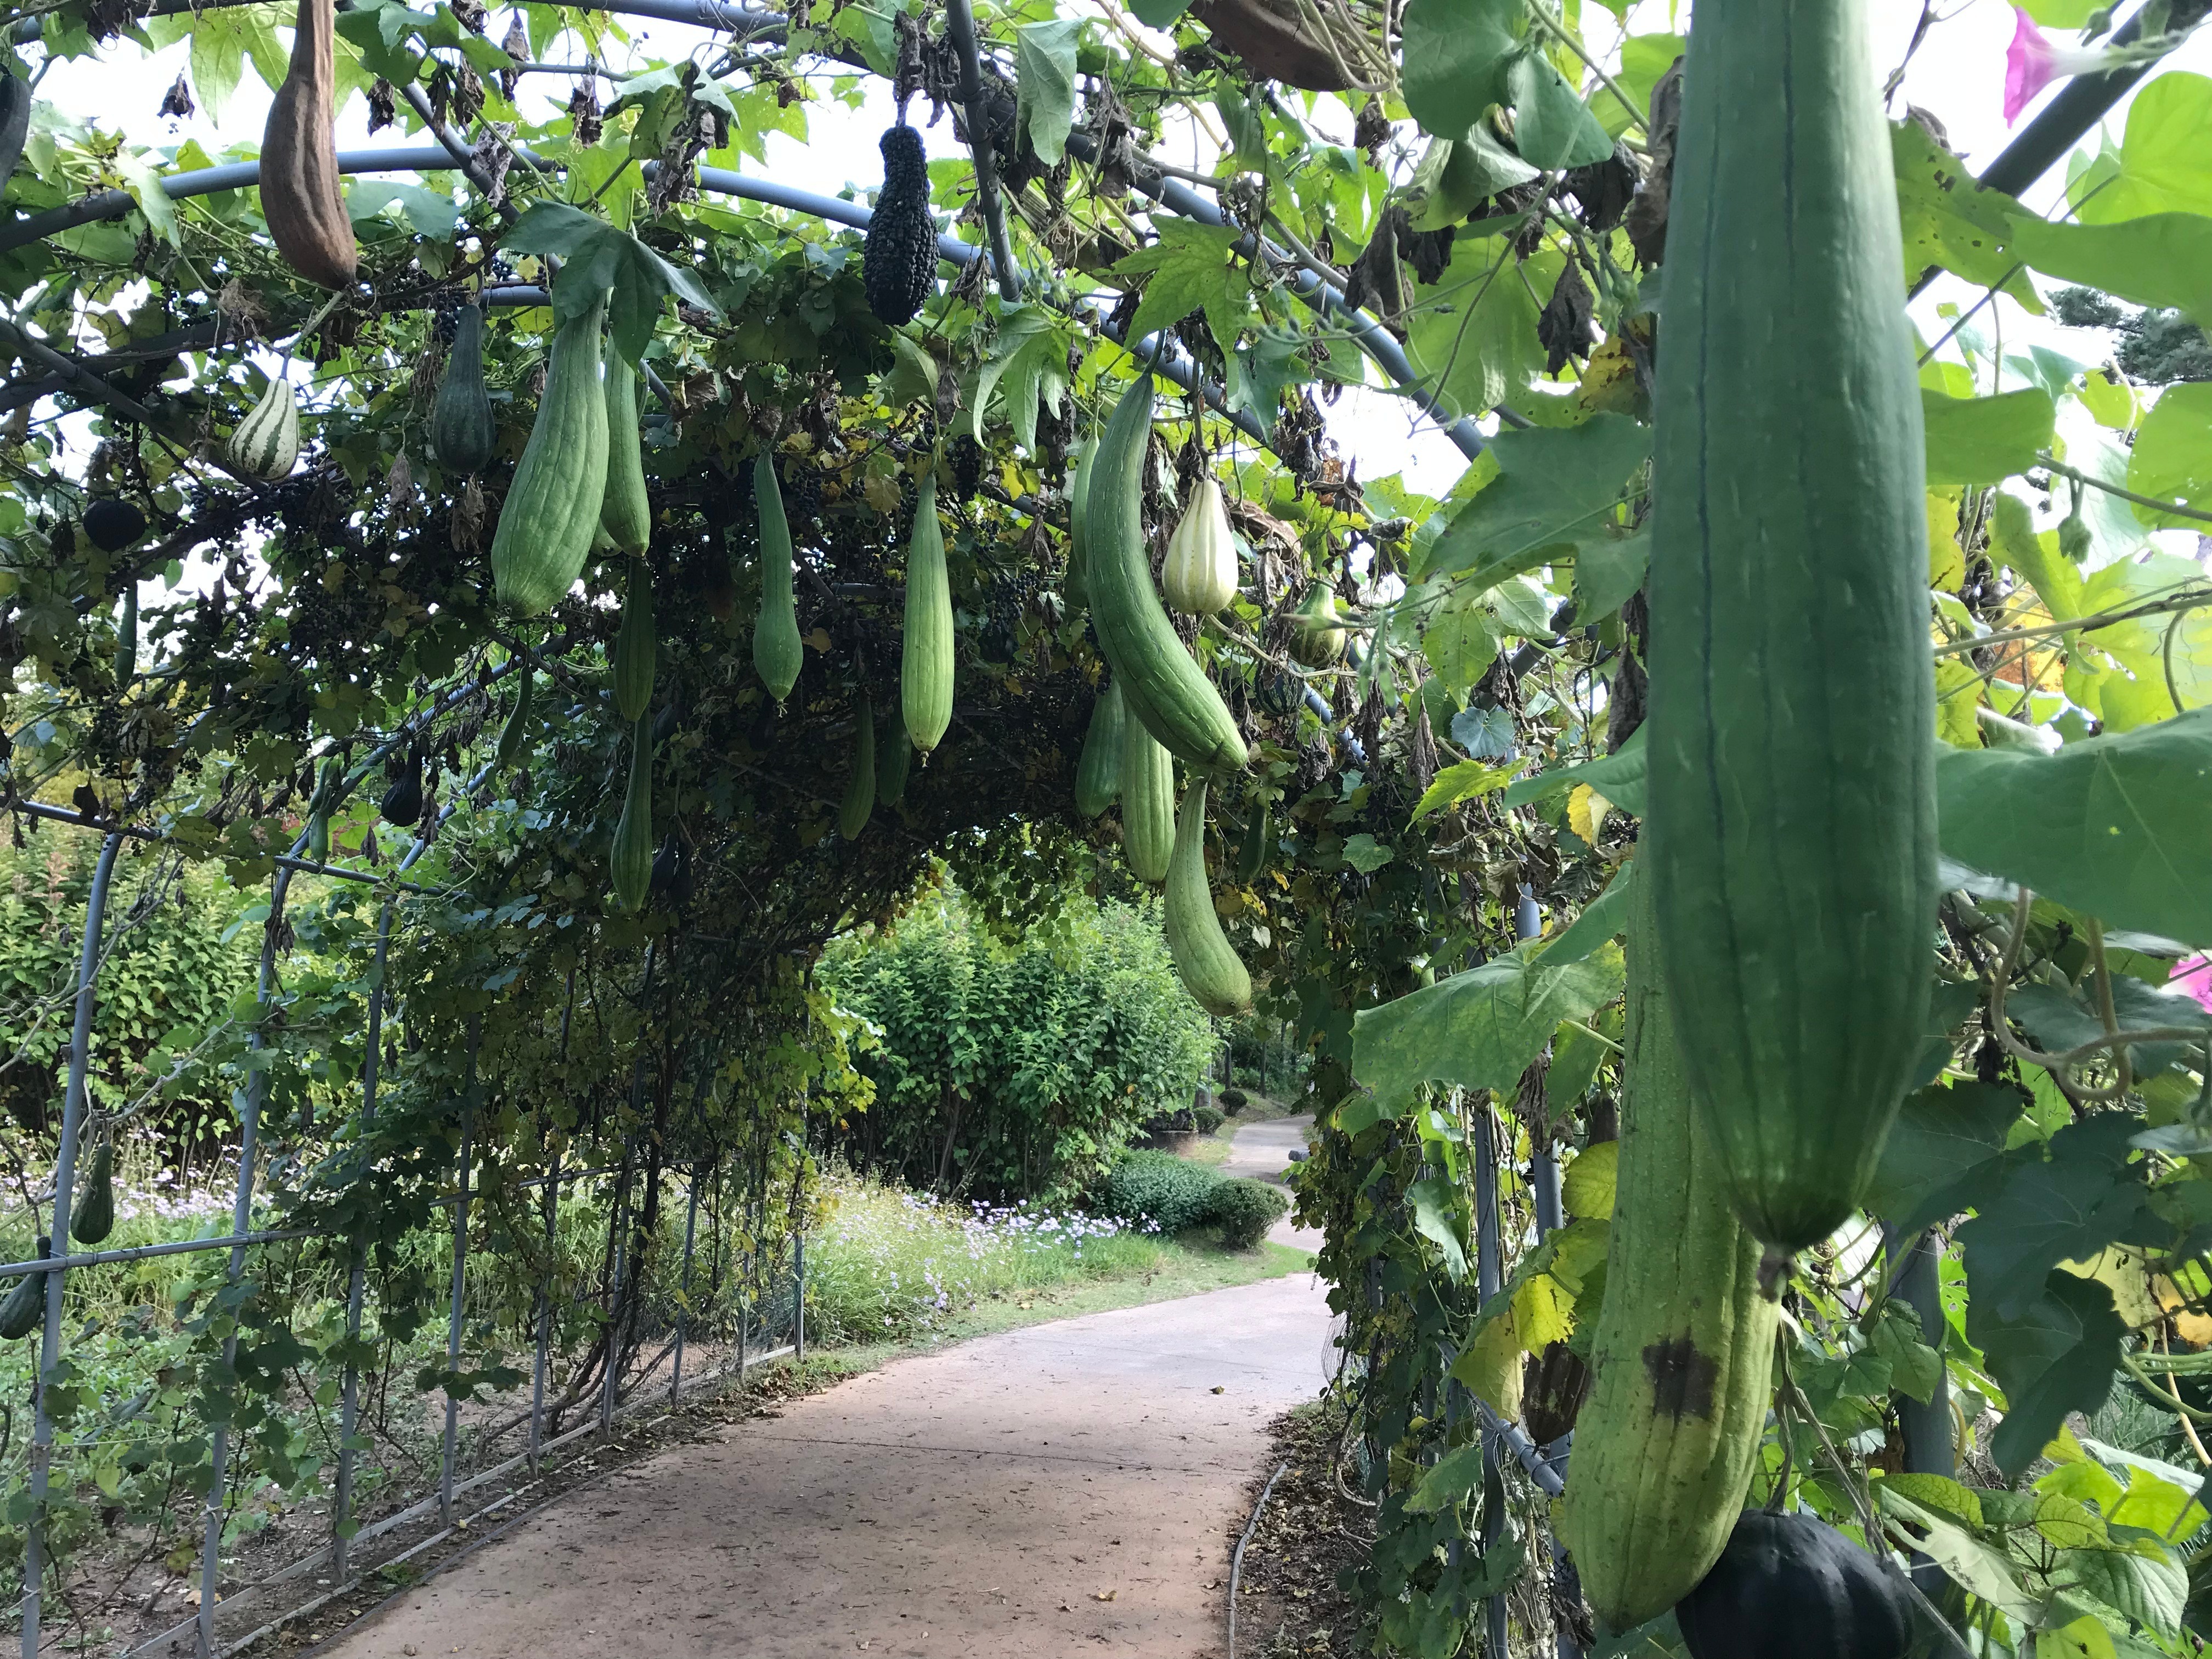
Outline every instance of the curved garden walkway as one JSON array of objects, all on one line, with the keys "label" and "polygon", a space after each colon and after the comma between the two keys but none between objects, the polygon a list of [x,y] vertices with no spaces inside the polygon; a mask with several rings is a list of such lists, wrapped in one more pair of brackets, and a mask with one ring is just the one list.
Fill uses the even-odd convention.
[{"label": "curved garden walkway", "polygon": [[1279,1411],[1314,1395],[1329,1370],[1329,1316],[1319,1282],[1303,1275],[1040,1326],[910,1358],[734,1426],[719,1441],[677,1448],[576,1494],[408,1596],[327,1651],[341,1659],[464,1654],[477,1659],[791,1658],[863,1653],[933,1659],[1023,1659],[1101,1652],[1155,1659],[1199,1659],[1221,1651],[1228,1536]]}]

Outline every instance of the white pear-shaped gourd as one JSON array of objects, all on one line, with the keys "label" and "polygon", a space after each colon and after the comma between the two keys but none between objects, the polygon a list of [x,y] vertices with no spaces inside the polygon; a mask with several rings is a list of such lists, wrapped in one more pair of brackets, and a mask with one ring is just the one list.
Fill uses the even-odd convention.
[{"label": "white pear-shaped gourd", "polygon": [[1235,544],[1219,487],[1212,477],[1201,477],[1181,521],[1170,538],[1163,569],[1163,585],[1167,603],[1177,611],[1194,615],[1211,615],[1224,608],[1236,596],[1238,574]]}]

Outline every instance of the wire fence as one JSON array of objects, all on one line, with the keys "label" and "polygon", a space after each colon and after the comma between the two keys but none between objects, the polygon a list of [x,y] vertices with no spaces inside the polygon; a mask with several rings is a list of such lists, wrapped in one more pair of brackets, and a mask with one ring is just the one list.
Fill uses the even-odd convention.
[{"label": "wire fence", "polygon": [[[343,1306],[347,1358],[340,1382],[336,1468],[323,1542],[304,1557],[226,1596],[222,1582],[226,1525],[238,1500],[231,1422],[213,1423],[200,1518],[195,1607],[190,1618],[130,1650],[167,1653],[188,1636],[198,1659],[240,1651],[275,1626],[239,1626],[272,1601],[269,1590],[320,1570],[341,1587],[274,1616],[277,1624],[301,1616],[401,1559],[372,1545],[407,1540],[410,1524],[434,1517],[434,1536],[404,1543],[409,1558],[542,1480],[548,1455],[582,1437],[608,1435],[626,1404],[668,1403],[784,1353],[805,1357],[805,1238],[790,1231],[763,1247],[761,1231],[732,1224],[731,1187],[759,1222],[769,1208],[764,1159],[755,1171],[699,1162],[681,1171],[685,1216],[673,1293],[647,1294],[638,1249],[640,1147],[633,1133],[616,1161],[525,1172],[487,1159],[473,1130],[483,1105],[472,1022],[458,1107],[461,1133],[451,1190],[431,1204],[451,1212],[449,1292],[443,1352],[449,1380],[460,1369],[470,1319],[471,1273],[507,1273],[507,1262],[480,1261],[471,1249],[471,1206],[536,1192],[546,1262],[538,1279],[528,1401],[497,1418],[462,1401],[477,1389],[446,1388],[434,1480],[428,1493],[403,1505],[389,1482],[362,1491],[363,1375],[358,1356],[368,1297],[368,1242],[351,1237]],[[102,826],[71,996],[73,1019],[48,1226],[34,1257],[0,1265],[0,1273],[46,1278],[32,1394],[21,1601],[21,1653],[32,1659],[51,1646],[45,1627],[57,1434],[52,1394],[70,1357],[64,1311],[70,1273],[169,1257],[227,1250],[222,1289],[234,1298],[247,1278],[251,1252],[293,1243],[349,1239],[339,1228],[253,1226],[269,1069],[249,1060],[237,1096],[239,1140],[228,1229],[210,1237],[73,1252],[51,1247],[68,1239],[88,1113],[87,1073],[103,960],[102,939],[118,854],[127,841],[165,841],[159,830]],[[387,1005],[384,978],[398,892],[434,892],[403,878],[432,842],[440,823],[489,778],[487,766],[417,834],[393,873],[373,875],[301,858],[306,834],[273,863],[248,1048],[260,1052],[282,1002],[276,969],[292,883],[303,872],[383,884],[356,1120],[363,1131],[376,1121]],[[555,1394],[555,1278],[564,1194],[594,1182],[606,1212],[596,1345],[562,1394]],[[350,772],[338,799],[445,714],[516,667],[512,661],[441,698]],[[83,823],[80,816],[30,803],[14,804],[33,816]],[[522,1450],[497,1457],[504,1437],[523,1429]],[[236,1328],[222,1341],[223,1367],[237,1360]],[[58,1449],[80,1452],[95,1443],[71,1435]],[[654,949],[647,946],[644,987],[653,983]],[[465,1514],[461,1500],[473,1493],[485,1499]]]}]

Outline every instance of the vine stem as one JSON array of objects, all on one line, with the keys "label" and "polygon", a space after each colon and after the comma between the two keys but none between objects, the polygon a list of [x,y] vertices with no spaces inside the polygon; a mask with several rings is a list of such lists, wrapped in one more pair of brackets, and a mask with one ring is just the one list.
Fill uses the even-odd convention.
[{"label": "vine stem", "polygon": [[2038,453],[2037,463],[2054,473],[2076,483],[2112,495],[2154,511],[2212,525],[2212,513],[2158,500],[2096,477],[2055,459],[2048,452]]}]

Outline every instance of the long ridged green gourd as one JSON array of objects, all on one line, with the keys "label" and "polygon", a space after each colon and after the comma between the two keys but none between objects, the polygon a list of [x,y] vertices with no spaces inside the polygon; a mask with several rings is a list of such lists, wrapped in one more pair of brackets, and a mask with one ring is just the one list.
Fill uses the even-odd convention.
[{"label": "long ridged green gourd", "polygon": [[1079,762],[1075,787],[1075,805],[1085,817],[1097,817],[1115,802],[1120,793],[1120,774],[1126,717],[1118,684],[1110,681],[1097,699]]},{"label": "long ridged green gourd", "polygon": [[565,596],[578,578],[599,530],[607,465],[606,407],[599,381],[601,326],[605,307],[604,300],[558,325],[549,360],[545,386],[531,433],[501,510],[490,556],[500,603],[525,617],[543,614]]},{"label": "long ridged green gourd", "polygon": [[611,878],[615,896],[623,908],[635,912],[643,908],[648,893],[654,848],[652,818],[652,760],[648,723],[641,719],[633,724],[631,756],[623,807],[616,828],[611,857]]},{"label": "long ridged green gourd", "polygon": [[512,764],[529,733],[532,714],[533,672],[526,659],[516,672],[517,688],[514,704],[501,728],[495,749],[495,764],[501,769]]},{"label": "long ridged green gourd", "polygon": [[1250,975],[1225,936],[1214,908],[1205,854],[1206,783],[1200,777],[1188,786],[1178,815],[1164,896],[1164,932],[1172,958],[1186,989],[1206,1012],[1218,1018],[1235,1018],[1249,1011],[1253,1001]]},{"label": "long ridged green gourd", "polygon": [[876,739],[874,714],[871,702],[864,696],[859,703],[852,768],[840,811],[840,834],[848,842],[857,840],[866,826],[876,803],[877,789]]},{"label": "long ridged green gourd", "polygon": [[1247,883],[1254,882],[1266,868],[1275,843],[1272,817],[1272,800],[1263,800],[1251,809],[1237,861],[1237,874],[1239,880]]},{"label": "long ridged green gourd", "polygon": [[442,466],[464,476],[477,473],[489,462],[495,447],[497,430],[484,377],[483,343],[485,315],[481,305],[471,303],[460,307],[446,368],[433,403],[428,432],[433,453]]},{"label": "long ridged green gourd", "polygon": [[1649,869],[1638,869],[1630,891],[1627,943],[1626,1090],[1604,1294],[1594,1347],[1592,1392],[1580,1412],[1560,1527],[1591,1607],[1616,1632],[1657,1616],[1693,1587],[1719,1556],[1739,1514],[1764,1432],[1778,1310],[1759,1292],[1760,1248],[1733,1214],[1722,1161],[1698,1120],[1657,963]]},{"label": "long ridged green gourd", "polygon": [[112,1135],[103,1135],[94,1151],[82,1192],[71,1212],[70,1234],[78,1243],[94,1246],[105,1241],[112,1231],[115,1217],[112,1172],[114,1149]]},{"label": "long ridged green gourd", "polygon": [[1071,619],[1079,617],[1089,605],[1086,564],[1088,501],[1097,442],[1095,435],[1084,441],[1070,480],[1070,532],[1066,575],[1064,585],[1065,616]]},{"label": "long ridged green gourd", "polygon": [[1864,0],[1707,0],[1686,55],[1669,224],[1656,422],[1645,871],[1656,896],[1662,972],[1684,1034],[1690,1079],[1746,1225],[1779,1254],[1822,1240],[1850,1216],[1923,1048],[1936,890],[1932,671],[1928,634],[1922,418],[1911,343],[1898,283],[1902,256],[1889,137],[1879,106]]},{"label": "long ridged green gourd", "polygon": [[601,525],[616,547],[634,555],[642,553],[650,543],[651,512],[643,467],[637,392],[639,372],[617,353],[608,352],[603,385],[608,427],[608,465],[600,511]]},{"label": "long ridged green gourd", "polygon": [[1248,750],[1224,702],[1176,635],[1152,580],[1141,517],[1142,483],[1153,411],[1153,383],[1150,374],[1140,375],[1122,397],[1101,437],[1092,466],[1085,508],[1085,575],[1090,606],[1101,646],[1123,691],[1127,713],[1135,715],[1170,751],[1204,774],[1244,767]]},{"label": "long ridged green gourd", "polygon": [[1172,757],[1140,721],[1124,715],[1119,775],[1121,812],[1124,835],[1124,859],[1136,878],[1155,885],[1164,882],[1168,875],[1176,836],[1176,805]]},{"label": "long ridged green gourd", "polygon": [[[0,1300],[0,1339],[13,1340],[25,1337],[39,1328],[46,1303],[49,1274],[42,1272],[27,1273],[14,1281],[4,1300]],[[52,1240],[42,1234],[38,1238],[37,1257],[42,1261],[52,1254]]]},{"label": "long ridged green gourd", "polygon": [[950,726],[954,688],[954,630],[945,550],[935,507],[935,478],[933,471],[921,479],[908,562],[902,660],[902,714],[913,746],[926,755],[934,749]]},{"label": "long ridged green gourd", "polygon": [[909,775],[913,749],[901,717],[888,720],[885,731],[878,737],[877,777],[877,805],[890,809],[902,801]]},{"label": "long ridged green gourd", "polygon": [[623,610],[613,654],[612,674],[617,707],[624,720],[638,721],[650,706],[655,678],[657,641],[652,575],[649,565],[642,557],[629,560]]},{"label": "long ridged green gourd", "polygon": [[755,495],[758,514],[762,593],[753,635],[753,657],[757,671],[777,704],[787,698],[801,671],[804,647],[796,621],[793,545],[772,453],[764,447],[757,457],[754,471]]}]

